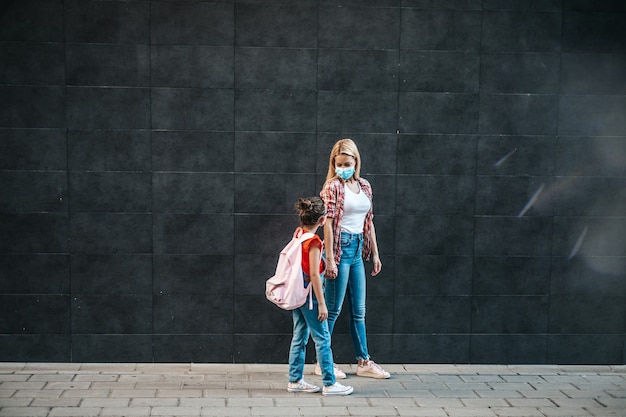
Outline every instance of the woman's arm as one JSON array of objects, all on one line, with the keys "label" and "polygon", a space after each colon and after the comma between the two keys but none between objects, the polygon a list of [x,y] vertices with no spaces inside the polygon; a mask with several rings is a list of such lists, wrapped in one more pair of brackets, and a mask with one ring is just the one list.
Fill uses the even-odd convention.
[{"label": "woman's arm", "polygon": [[314,293],[318,302],[318,320],[321,322],[328,318],[328,310],[325,301],[319,268],[320,262],[321,247],[315,244],[311,244],[309,251],[310,285],[312,285]]},{"label": "woman's arm", "polygon": [[373,220],[370,220],[370,232],[371,246],[373,265],[372,276],[376,276],[380,272],[382,268],[382,264],[380,260],[378,248],[377,243],[376,234],[374,225]]},{"label": "woman's arm", "polygon": [[324,227],[324,241],[326,242],[325,246],[326,260],[326,270],[325,274],[326,278],[331,279],[336,278],[337,274],[337,266],[335,262],[333,250],[334,244],[334,238],[333,231],[335,218],[327,218]]},{"label": "woman's arm", "polygon": [[334,239],[335,237],[333,231],[335,226],[336,218],[338,214],[337,199],[337,185],[336,181],[327,181],[324,185],[320,193],[320,197],[324,200],[326,206],[327,218],[324,227],[324,235],[326,258],[326,268],[325,277],[329,279],[334,279],[337,275],[337,267],[334,255],[335,245]]}]

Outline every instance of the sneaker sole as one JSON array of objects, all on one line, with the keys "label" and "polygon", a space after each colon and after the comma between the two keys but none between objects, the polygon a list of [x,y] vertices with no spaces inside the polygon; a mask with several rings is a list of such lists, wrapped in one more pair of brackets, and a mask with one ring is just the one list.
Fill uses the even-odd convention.
[{"label": "sneaker sole", "polygon": [[300,392],[311,393],[316,393],[320,391],[320,390],[319,386],[318,388],[310,389],[305,389],[287,388],[288,393],[289,392],[296,393]]},{"label": "sneaker sole", "polygon": [[352,387],[347,390],[338,392],[323,392],[321,393],[325,396],[345,396],[350,394],[353,392],[353,388]]},{"label": "sneaker sole", "polygon": [[378,375],[362,374],[358,374],[358,373],[355,375],[362,377],[367,377],[377,379],[388,379],[390,378],[390,374],[389,376],[383,375]]}]

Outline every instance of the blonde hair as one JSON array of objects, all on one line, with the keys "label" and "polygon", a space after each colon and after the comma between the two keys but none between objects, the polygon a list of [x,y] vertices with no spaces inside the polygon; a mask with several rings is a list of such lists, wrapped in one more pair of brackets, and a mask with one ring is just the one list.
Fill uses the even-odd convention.
[{"label": "blonde hair", "polygon": [[326,179],[327,182],[338,177],[335,172],[335,158],[340,154],[351,156],[355,159],[355,171],[354,175],[355,179],[358,179],[360,175],[360,168],[361,164],[360,155],[356,143],[352,139],[346,138],[336,142],[331,151],[330,155],[328,172]]}]

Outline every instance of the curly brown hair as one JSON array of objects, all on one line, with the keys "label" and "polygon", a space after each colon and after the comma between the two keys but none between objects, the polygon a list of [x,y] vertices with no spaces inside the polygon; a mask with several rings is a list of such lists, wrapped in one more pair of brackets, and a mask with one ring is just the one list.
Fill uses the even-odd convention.
[{"label": "curly brown hair", "polygon": [[295,209],[298,211],[300,219],[301,225],[314,225],[318,222],[320,218],[326,214],[326,210],[324,202],[320,197],[314,196],[316,197],[299,198],[295,205]]}]

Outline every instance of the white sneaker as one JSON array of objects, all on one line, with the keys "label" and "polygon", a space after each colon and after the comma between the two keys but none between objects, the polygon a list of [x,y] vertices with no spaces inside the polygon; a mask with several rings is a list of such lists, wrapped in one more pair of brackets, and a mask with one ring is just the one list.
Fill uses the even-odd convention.
[{"label": "white sneaker", "polygon": [[[346,374],[334,364],[333,363],[334,370],[334,374],[336,379],[344,379],[346,378]],[[317,362],[315,368],[314,374],[320,376],[322,376],[321,368],[319,364],[319,362]]]},{"label": "white sneaker", "polygon": [[287,392],[303,392],[314,393],[320,391],[320,387],[315,385],[310,384],[302,379],[297,382],[288,382]]},{"label": "white sneaker", "polygon": [[336,383],[330,386],[324,386],[322,394],[326,396],[329,395],[334,395],[343,396],[351,394],[353,391],[353,387],[351,386],[345,386],[337,382]]},{"label": "white sneaker", "polygon": [[358,365],[356,372],[357,376],[369,377],[374,378],[381,379],[385,379],[390,378],[390,373],[386,371],[372,360],[366,360],[362,365]]}]

